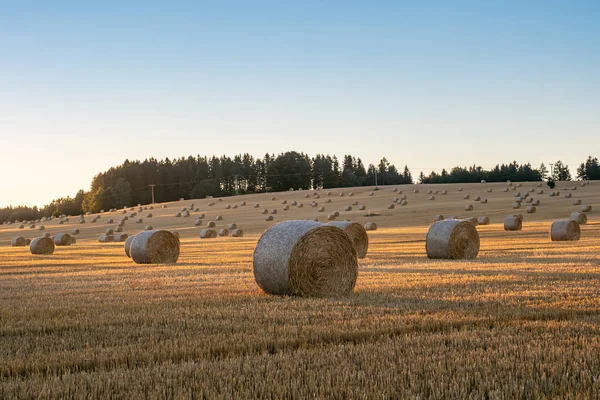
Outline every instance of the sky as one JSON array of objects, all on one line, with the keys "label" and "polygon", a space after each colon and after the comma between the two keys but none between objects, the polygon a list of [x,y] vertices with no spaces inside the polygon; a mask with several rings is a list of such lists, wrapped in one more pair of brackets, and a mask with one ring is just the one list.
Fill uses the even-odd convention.
[{"label": "sky", "polygon": [[590,155],[600,157],[600,1],[591,1],[349,1],[219,1],[170,2],[110,1],[97,2],[35,1],[0,2],[0,205],[45,205],[55,198],[75,195],[79,189],[88,190],[94,175],[130,159],[250,153],[256,156],[293,150],[309,153],[352,154],[374,165],[384,156],[400,169],[407,164],[413,174],[473,163],[487,168],[514,160],[536,166],[560,160],[570,165],[571,172]]}]

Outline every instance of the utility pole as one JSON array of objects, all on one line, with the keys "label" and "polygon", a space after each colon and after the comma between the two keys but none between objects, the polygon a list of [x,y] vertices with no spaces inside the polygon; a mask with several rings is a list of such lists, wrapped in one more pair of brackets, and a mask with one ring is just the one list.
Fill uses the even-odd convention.
[{"label": "utility pole", "polygon": [[375,170],[375,186],[377,189],[377,183],[378,185],[377,178],[377,170]]},{"label": "utility pole", "polygon": [[154,187],[157,185],[153,184],[148,185],[151,187],[152,191],[152,204],[156,203],[155,202],[154,191]]},{"label": "utility pole", "polygon": [[551,177],[553,180],[553,169],[554,163],[549,163],[549,164],[551,168]]}]

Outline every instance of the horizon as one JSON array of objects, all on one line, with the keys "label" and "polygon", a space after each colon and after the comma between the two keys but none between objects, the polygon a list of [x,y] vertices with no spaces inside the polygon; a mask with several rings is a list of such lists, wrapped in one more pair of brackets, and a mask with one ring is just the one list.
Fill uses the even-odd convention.
[{"label": "horizon", "polygon": [[600,78],[600,27],[597,23],[600,4],[591,1],[547,2],[542,6],[512,2],[488,5],[471,2],[430,6],[389,3],[368,4],[315,1],[291,5],[268,2],[161,6],[134,2],[126,6],[111,1],[92,6],[63,2],[49,7],[40,2],[31,6],[8,4],[0,18],[0,45],[4,50],[0,71],[0,133],[4,150],[1,167],[7,172],[1,188],[0,207],[11,205],[42,206],[59,197],[74,196],[79,189],[88,190],[93,176],[126,160],[248,153],[256,157],[293,150],[310,154],[352,155],[375,166],[383,156],[401,170],[406,164],[416,180],[419,174],[475,164],[486,169],[508,162],[531,163],[533,168],[561,159],[572,171],[600,146]]}]

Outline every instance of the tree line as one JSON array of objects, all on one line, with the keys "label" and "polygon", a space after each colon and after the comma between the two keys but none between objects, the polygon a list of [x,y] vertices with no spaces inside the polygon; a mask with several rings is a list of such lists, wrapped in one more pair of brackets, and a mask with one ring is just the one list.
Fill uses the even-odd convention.
[{"label": "tree line", "polygon": [[[221,156],[204,157],[200,156],[175,159],[132,161],[126,160],[120,165],[98,174],[93,178],[89,192],[81,190],[73,197],[60,198],[43,207],[10,206],[0,209],[0,222],[20,220],[31,220],[46,216],[65,214],[76,215],[89,211],[93,212],[152,202],[152,190],[150,185],[154,185],[154,202],[174,201],[183,198],[225,197],[240,194],[261,193],[287,190],[384,185],[413,184],[413,178],[407,166],[401,172],[384,157],[377,165],[365,166],[361,159],[347,154],[340,160],[335,156],[319,154],[311,158],[306,154],[292,151],[277,155],[267,154],[261,158],[255,158],[249,154],[241,154],[233,157]],[[486,170],[479,166],[455,167],[448,172],[445,168],[440,173],[420,174],[419,183],[464,183],[485,181],[489,182],[520,181],[567,181],[572,179],[569,167],[560,161],[553,163],[551,172],[543,163],[537,168],[516,162],[501,164],[490,170]],[[591,156],[577,168],[577,178],[583,180],[600,180],[600,162]]]}]

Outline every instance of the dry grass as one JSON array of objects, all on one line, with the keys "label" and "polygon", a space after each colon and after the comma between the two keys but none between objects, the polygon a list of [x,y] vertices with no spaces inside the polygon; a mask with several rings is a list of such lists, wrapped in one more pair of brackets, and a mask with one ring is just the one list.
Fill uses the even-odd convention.
[{"label": "dry grass", "polygon": [[[454,190],[448,192],[449,203],[412,201],[409,207],[386,211],[392,191],[369,193],[356,189],[354,195],[374,210],[395,214],[377,220],[380,229],[371,233],[367,257],[361,260],[355,294],[335,299],[268,296],[259,290],[252,275],[252,252],[264,217],[253,209],[241,207],[230,215],[250,230],[243,238],[198,239],[199,228],[156,210],[157,225],[180,224],[181,255],[176,265],[136,265],[123,254],[123,243],[98,244],[96,234],[107,226],[84,226],[76,246],[62,247],[51,256],[32,256],[26,248],[0,247],[0,398],[326,398],[600,398],[600,223],[592,212],[578,242],[551,242],[548,237],[550,223],[543,215],[564,215],[574,207],[541,207],[539,212],[525,219],[523,231],[503,232],[502,221],[510,211],[511,199],[498,188],[492,195],[505,197],[501,205],[492,197],[486,212],[493,224],[478,227],[482,243],[478,259],[467,261],[428,260],[425,253],[425,238],[434,208],[447,215],[460,215],[464,202]],[[13,225],[0,232],[9,239],[17,228]],[[303,194],[290,191],[288,199],[300,199]],[[544,201],[568,202],[559,197]],[[336,196],[335,208],[344,202]],[[54,221],[46,228],[57,231]],[[273,207],[265,197],[259,201]]]}]

